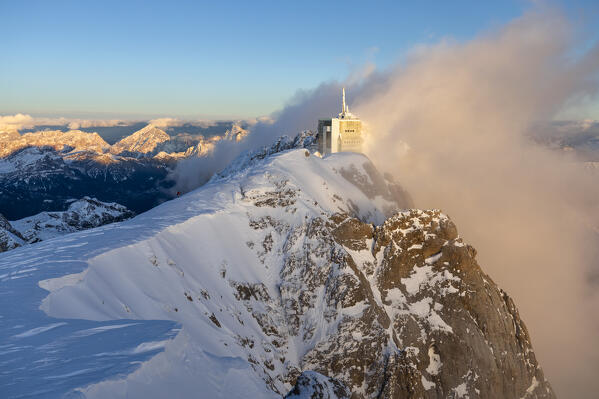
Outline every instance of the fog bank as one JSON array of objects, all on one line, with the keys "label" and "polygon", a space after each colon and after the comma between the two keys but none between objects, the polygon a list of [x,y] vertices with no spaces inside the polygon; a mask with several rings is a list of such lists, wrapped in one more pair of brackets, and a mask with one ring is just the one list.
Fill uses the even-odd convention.
[{"label": "fog bank", "polygon": [[599,60],[597,48],[572,58],[571,52],[582,44],[567,20],[554,10],[541,10],[525,15],[497,31],[488,33],[466,43],[444,42],[417,50],[406,64],[379,77],[374,90],[366,83],[353,110],[369,124],[370,134],[365,151],[381,169],[391,172],[403,183],[421,208],[440,208],[454,219],[462,236],[479,250],[478,260],[485,271],[513,297],[530,331],[539,360],[559,397],[592,398],[599,390],[596,374],[599,369],[598,286],[590,283],[590,275],[597,270],[599,191],[598,178],[585,173],[580,165],[566,155],[532,144],[527,135],[528,129],[536,122],[550,119],[566,106],[570,107],[596,91]]}]

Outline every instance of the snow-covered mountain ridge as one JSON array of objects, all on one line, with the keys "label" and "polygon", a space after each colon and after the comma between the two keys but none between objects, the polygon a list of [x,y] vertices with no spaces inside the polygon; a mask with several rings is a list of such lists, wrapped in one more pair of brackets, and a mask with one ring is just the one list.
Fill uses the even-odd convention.
[{"label": "snow-covered mountain ridge", "polygon": [[43,131],[21,135],[15,131],[0,134],[0,193],[0,212],[10,219],[18,219],[44,211],[61,211],[67,208],[69,199],[82,197],[87,195],[99,198],[105,201],[121,203],[137,213],[141,213],[175,196],[176,190],[171,189],[175,183],[171,174],[181,160],[207,156],[213,152],[217,143],[222,140],[239,141],[249,132],[234,122],[227,130],[208,138],[201,135],[179,134],[170,136],[162,130],[150,124],[111,146],[97,134],[78,131]]},{"label": "snow-covered mountain ridge", "polygon": [[7,133],[0,136],[0,158],[4,158],[20,149],[28,147],[51,147],[58,151],[62,151],[65,147],[70,148],[74,151],[87,151],[97,153],[101,153],[107,150],[110,146],[96,133],[89,133],[77,130],[72,130],[67,132],[57,131],[44,131],[32,133],[26,133],[21,135],[16,132]]},{"label": "snow-covered mountain ridge", "polygon": [[[37,282],[50,293],[38,305],[60,325],[52,330],[70,327],[71,320],[85,319],[103,323],[122,319],[174,321],[182,327],[174,339],[163,344],[164,351],[146,361],[133,373],[87,380],[76,386],[85,397],[194,397],[200,392],[206,397],[279,397],[290,391],[301,392],[305,384],[329,384],[332,392],[352,391],[353,397],[426,398],[463,397],[554,397],[534,356],[527,332],[511,300],[478,268],[474,249],[463,242],[452,222],[439,211],[404,210],[411,206],[403,191],[380,175],[364,155],[344,153],[321,158],[301,149],[244,158],[201,188],[127,221],[59,238],[0,255],[1,289],[11,292],[19,281]],[[69,263],[59,260],[48,251],[69,246]],[[19,357],[20,339],[8,338],[10,356]],[[12,337],[26,333],[22,328],[15,328]],[[32,374],[32,379],[49,376]]]},{"label": "snow-covered mountain ridge", "polygon": [[142,129],[128,136],[111,146],[111,152],[118,154],[125,152],[146,154],[152,152],[158,144],[170,140],[170,136],[160,129],[150,124]]},{"label": "snow-covered mountain ridge", "polygon": [[0,252],[19,247],[23,245],[37,242],[51,238],[124,220],[134,216],[133,212],[120,204],[101,202],[94,198],[86,197],[79,200],[72,201],[66,211],[52,212],[44,212],[15,221],[10,222],[0,213]]},{"label": "snow-covered mountain ridge", "polygon": [[20,150],[30,147],[52,147],[55,151],[67,153],[71,155],[77,154],[93,158],[103,154],[112,154],[113,156],[103,157],[104,162],[117,162],[124,157],[131,157],[135,158],[159,156],[160,159],[174,160],[191,156],[203,156],[214,147],[214,143],[220,140],[239,141],[249,133],[236,122],[220,135],[206,138],[202,136],[176,135],[172,137],[164,131],[150,123],[143,128],[123,138],[115,144],[110,145],[96,133],[90,133],[78,130],[70,130],[65,132],[58,130],[49,130],[34,132],[29,132],[22,135],[15,131],[7,132],[0,132],[0,158],[4,158]]}]

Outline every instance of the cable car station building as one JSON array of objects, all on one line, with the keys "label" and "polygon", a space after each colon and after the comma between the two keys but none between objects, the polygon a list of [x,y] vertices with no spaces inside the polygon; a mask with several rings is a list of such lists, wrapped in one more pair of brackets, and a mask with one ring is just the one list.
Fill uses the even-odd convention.
[{"label": "cable car station building", "polygon": [[350,113],[345,101],[345,91],[343,88],[342,93],[342,111],[338,116],[338,118],[324,119],[319,120],[318,127],[319,150],[323,155],[338,152],[362,152],[363,137],[362,134],[362,122],[358,117]]}]

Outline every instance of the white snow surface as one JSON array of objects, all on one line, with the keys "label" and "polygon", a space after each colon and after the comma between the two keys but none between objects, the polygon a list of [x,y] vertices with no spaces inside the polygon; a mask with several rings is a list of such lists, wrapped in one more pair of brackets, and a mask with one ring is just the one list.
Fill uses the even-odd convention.
[{"label": "white snow surface", "polygon": [[433,382],[429,381],[423,376],[421,376],[421,382],[425,390],[428,390],[435,387],[437,385]]},{"label": "white snow surface", "polygon": [[452,390],[454,391],[457,398],[468,398],[467,391],[467,387],[466,383],[462,383]]},{"label": "white snow surface", "polygon": [[437,353],[433,347],[430,347],[428,351],[429,359],[429,364],[426,369],[427,372],[432,376],[438,375],[443,364],[441,361],[440,355]]},{"label": "white snow surface", "polygon": [[[50,348],[61,338],[69,339],[69,355],[75,358],[98,359],[91,367],[77,359],[54,374],[45,369],[30,373],[31,381],[12,383],[8,397],[29,394],[36,388],[47,397],[59,397],[74,390],[90,398],[139,398],[194,397],[201,391],[203,397],[281,397],[266,385],[248,361],[246,352],[237,343],[238,336],[253,336],[257,342],[266,338],[260,327],[234,296],[229,280],[264,284],[271,296],[278,292],[283,253],[277,254],[279,262],[263,263],[247,243],[258,241],[257,231],[249,226],[249,220],[272,216],[293,226],[312,218],[341,211],[350,213],[357,208],[362,220],[379,224],[386,218],[379,204],[388,204],[381,197],[372,200],[338,173],[340,168],[353,164],[360,170],[367,159],[362,154],[342,153],[321,158],[309,155],[303,149],[288,151],[268,157],[249,169],[236,171],[179,198],[168,202],[130,220],[72,234],[0,254],[0,292],[5,292],[2,307],[12,309],[1,320],[0,339],[29,333],[36,328],[53,327],[34,336],[39,340],[30,344]],[[290,212],[281,207],[256,207],[244,197],[267,195],[280,183],[296,192],[295,211]],[[13,362],[31,370],[29,362],[57,361],[50,352],[45,359],[24,358],[17,338],[8,338],[8,344],[0,346],[0,366],[5,367]],[[299,340],[292,340],[286,359],[287,364],[297,364],[307,349]],[[328,334],[322,316],[314,312],[314,323],[324,330],[314,333],[315,340]],[[95,334],[111,334],[112,339],[99,346],[96,341],[82,341]],[[292,387],[288,384],[274,380],[275,388],[284,393]],[[0,383],[14,380],[16,374],[0,374]],[[272,358],[276,372],[283,372],[283,366]],[[272,356],[265,350],[261,355],[265,360]],[[81,333],[95,328],[94,334]],[[46,315],[33,311],[39,307]]]}]

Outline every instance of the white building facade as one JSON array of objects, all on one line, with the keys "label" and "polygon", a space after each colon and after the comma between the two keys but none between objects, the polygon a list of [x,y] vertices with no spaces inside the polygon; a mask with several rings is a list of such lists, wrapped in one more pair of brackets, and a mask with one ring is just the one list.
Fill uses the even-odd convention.
[{"label": "white building facade", "polygon": [[328,154],[338,152],[362,152],[363,134],[362,122],[358,117],[350,113],[345,101],[345,91],[343,88],[342,93],[342,111],[337,118],[325,119],[319,120],[318,127],[319,151],[323,154]]}]

